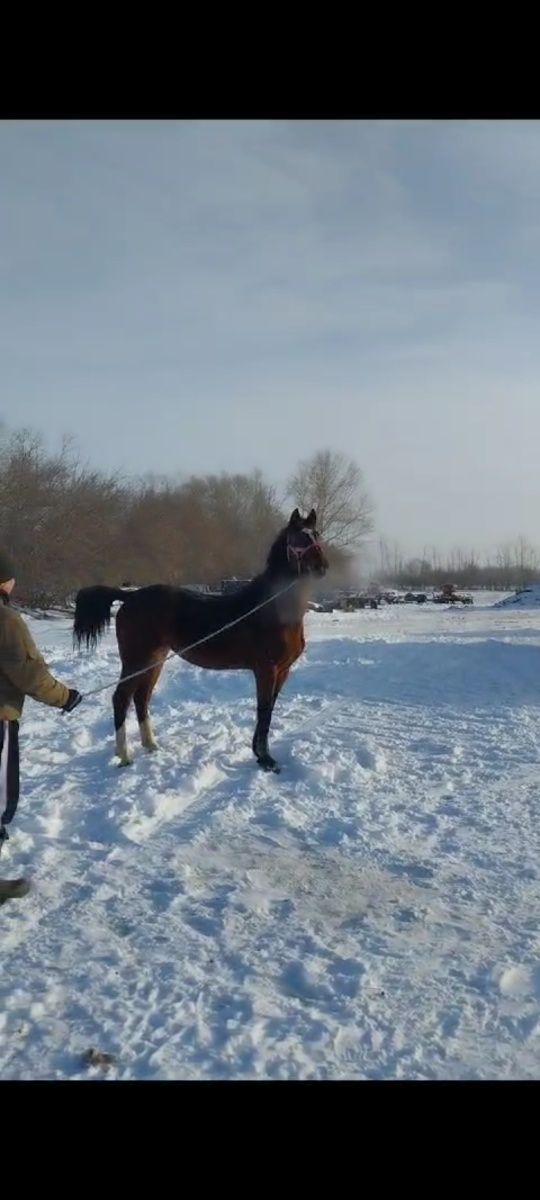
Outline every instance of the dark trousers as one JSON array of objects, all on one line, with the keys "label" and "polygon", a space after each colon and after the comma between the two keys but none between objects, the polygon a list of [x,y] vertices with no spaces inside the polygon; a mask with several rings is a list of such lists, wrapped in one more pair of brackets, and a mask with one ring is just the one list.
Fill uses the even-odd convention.
[{"label": "dark trousers", "polygon": [[6,826],[12,821],[17,808],[19,797],[19,723],[15,720],[0,720],[0,852],[3,841],[8,837]]}]

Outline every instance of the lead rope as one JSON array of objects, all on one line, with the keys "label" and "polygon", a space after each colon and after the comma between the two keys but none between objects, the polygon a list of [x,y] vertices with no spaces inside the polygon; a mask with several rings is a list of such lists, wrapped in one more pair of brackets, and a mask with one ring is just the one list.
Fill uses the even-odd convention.
[{"label": "lead rope", "polygon": [[181,656],[195,648],[207,642],[218,635],[240,623],[248,617],[290,590],[296,585],[298,579],[294,579],[291,583],[254,607],[223,626],[179,650],[172,650],[162,659],[140,670],[131,673],[118,679],[111,680],[99,686],[82,693],[82,698],[85,699],[137,677],[165,663],[170,658],[174,656]]}]

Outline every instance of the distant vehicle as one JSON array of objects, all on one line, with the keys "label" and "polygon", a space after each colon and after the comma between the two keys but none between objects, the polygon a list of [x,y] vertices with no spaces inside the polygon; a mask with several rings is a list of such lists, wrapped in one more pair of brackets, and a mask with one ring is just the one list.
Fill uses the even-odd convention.
[{"label": "distant vehicle", "polygon": [[457,593],[455,584],[450,583],[443,585],[440,593],[433,594],[432,601],[437,604],[453,604],[460,603],[464,605],[472,605],[474,601],[472,596],[468,595],[464,595]]},{"label": "distant vehicle", "polygon": [[338,609],[349,612],[368,607],[376,610],[379,606],[379,599],[372,595],[365,593],[352,593],[341,596],[336,605]]},{"label": "distant vehicle", "polygon": [[380,597],[381,600],[388,604],[393,604],[401,602],[403,598],[395,589],[392,589],[381,592]]},{"label": "distant vehicle", "polygon": [[333,601],[310,601],[308,604],[308,611],[311,611],[319,613],[332,613],[335,607]]}]

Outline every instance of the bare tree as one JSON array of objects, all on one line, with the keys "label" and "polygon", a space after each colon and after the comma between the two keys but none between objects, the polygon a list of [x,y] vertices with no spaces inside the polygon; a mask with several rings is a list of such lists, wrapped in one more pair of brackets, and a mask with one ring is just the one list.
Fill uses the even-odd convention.
[{"label": "bare tree", "polygon": [[0,542],[13,552],[17,566],[18,594],[34,603],[54,603],[62,601],[92,574],[98,582],[107,570],[108,563],[116,558],[116,535],[123,502],[122,490],[116,480],[81,466],[76,452],[68,440],[64,440],[60,452],[49,454],[38,435],[23,429],[2,440],[0,447]]},{"label": "bare tree", "polygon": [[[67,602],[78,588],[92,583],[120,584],[125,579],[140,585],[155,582],[217,584],[225,575],[251,576],[262,568],[270,542],[285,520],[272,485],[256,470],[249,474],[194,476],[184,479],[153,476],[131,480],[100,472],[81,462],[76,447],[66,438],[58,451],[49,451],[41,437],[29,430],[9,431],[0,424],[0,545],[13,555],[17,564],[17,594],[22,602],[44,607]],[[371,505],[364,490],[360,469],[342,456],[323,452],[308,464],[300,464],[297,473],[299,487],[304,472],[305,491],[297,497],[307,512],[314,501],[319,509],[321,529],[330,540],[329,553],[335,581],[348,581],[356,568],[358,540],[371,526]]]},{"label": "bare tree", "polygon": [[536,549],[521,534],[518,538],[513,548],[515,565],[521,573],[525,574],[529,571],[534,570],[538,568],[538,559]]},{"label": "bare tree", "polygon": [[357,464],[340,452],[322,449],[308,459],[301,461],[287,484],[287,493],[303,512],[308,512],[312,507],[316,508],[319,529],[327,542],[337,548],[357,547],[362,540],[373,528],[373,505],[364,484],[362,472]]}]

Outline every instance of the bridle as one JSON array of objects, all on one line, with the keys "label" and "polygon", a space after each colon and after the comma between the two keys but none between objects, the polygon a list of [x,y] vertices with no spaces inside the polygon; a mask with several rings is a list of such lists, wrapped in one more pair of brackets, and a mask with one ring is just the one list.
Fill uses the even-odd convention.
[{"label": "bridle", "polygon": [[318,538],[309,529],[303,528],[300,532],[308,536],[310,540],[306,546],[300,547],[293,544],[287,536],[287,558],[289,562],[296,562],[297,570],[300,575],[302,557],[309,551],[315,549],[322,552],[322,546]]}]

